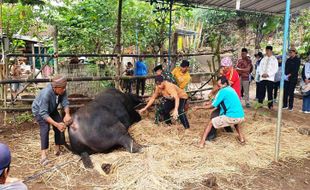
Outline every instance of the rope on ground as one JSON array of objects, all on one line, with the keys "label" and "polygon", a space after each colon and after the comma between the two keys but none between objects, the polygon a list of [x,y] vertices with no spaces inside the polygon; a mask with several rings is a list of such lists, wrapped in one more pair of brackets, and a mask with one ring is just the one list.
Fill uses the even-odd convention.
[{"label": "rope on ground", "polygon": [[[56,165],[51,168],[41,171],[35,174],[24,179],[23,182],[26,182],[34,180],[43,175],[49,172],[51,172],[61,168],[66,165],[70,163],[76,161],[74,160],[69,160],[69,161]],[[79,158],[78,162],[80,160]]]}]

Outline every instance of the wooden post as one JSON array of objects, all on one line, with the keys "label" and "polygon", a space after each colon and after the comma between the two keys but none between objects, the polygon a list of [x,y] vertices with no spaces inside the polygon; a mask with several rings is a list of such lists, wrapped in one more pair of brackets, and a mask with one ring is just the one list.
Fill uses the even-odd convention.
[{"label": "wooden post", "polygon": [[[122,11],[122,0],[119,0],[118,12],[117,29],[116,34],[117,32],[116,47],[116,52],[117,56],[116,60],[117,64],[117,76],[120,77],[121,73],[121,29]],[[120,82],[120,80],[116,80],[115,84],[116,88],[121,89]]]},{"label": "wooden post", "polygon": [[[32,59],[32,67],[33,65],[32,71],[34,77],[35,74],[35,56],[33,56]],[[31,44],[32,52],[32,54],[35,54],[34,45],[35,44]]]},{"label": "wooden post", "polygon": [[[57,53],[58,55],[58,39],[57,41],[58,34],[58,30],[57,26],[54,26],[53,39],[53,43],[54,53]],[[57,74],[58,72],[58,58],[54,58],[54,73]]]}]

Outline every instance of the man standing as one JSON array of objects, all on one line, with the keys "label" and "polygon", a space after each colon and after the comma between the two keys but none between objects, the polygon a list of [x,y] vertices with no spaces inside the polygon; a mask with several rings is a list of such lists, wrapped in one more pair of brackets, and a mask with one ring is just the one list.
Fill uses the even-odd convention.
[{"label": "man standing", "polygon": [[179,67],[174,68],[172,72],[173,75],[176,80],[178,87],[182,89],[185,89],[189,83],[191,79],[188,69],[189,67],[189,61],[185,60],[183,60]]},{"label": "man standing", "polygon": [[260,81],[261,81],[260,87],[259,98],[258,102],[262,104],[264,100],[266,95],[266,91],[267,91],[268,97],[268,108],[271,110],[273,107],[273,91],[274,81],[275,75],[278,70],[278,62],[272,51],[274,47],[270,46],[266,46],[266,56],[261,60],[259,68]]},{"label": "man standing", "polygon": [[2,143],[0,143],[0,189],[3,190],[25,190],[29,189],[27,187],[22,181],[15,178],[10,178],[9,176],[11,160],[11,153],[8,146]]},{"label": "man standing", "polygon": [[241,102],[236,92],[229,85],[229,83],[226,77],[222,76],[218,81],[218,86],[219,84],[220,89],[213,102],[210,104],[204,107],[197,107],[193,109],[210,109],[214,108],[215,109],[223,103],[224,104],[226,108],[225,113],[224,113],[219,116],[213,118],[208,124],[205,128],[205,129],[199,144],[199,147],[204,147],[205,141],[212,128],[213,125],[215,129],[216,128],[222,128],[228,126],[235,126],[236,130],[238,134],[238,139],[240,143],[244,143],[245,141],[243,136],[241,133],[240,129],[240,125],[244,120],[244,113]]},{"label": "man standing", "polygon": [[301,63],[300,58],[297,57],[297,52],[295,48],[291,48],[289,51],[289,57],[286,62],[285,65],[285,77],[284,90],[283,109],[289,109],[289,111],[293,111],[294,97],[294,93],[298,78],[298,74],[300,66]]},{"label": "man standing", "polygon": [[[67,79],[63,76],[57,76],[51,80],[53,82],[43,89],[35,99],[32,104],[32,112],[36,120],[40,127],[41,149],[41,159],[40,164],[44,165],[48,164],[47,154],[49,143],[49,134],[50,126],[52,124],[55,135],[55,154],[56,156],[60,155],[60,145],[63,145],[65,140],[64,136],[65,124],[68,124],[71,120],[69,109],[69,104],[66,91]],[[65,116],[63,121],[57,109],[59,102],[65,110]]]},{"label": "man standing", "polygon": [[169,82],[164,80],[163,76],[159,75],[160,76],[155,76],[155,80],[156,86],[154,94],[153,94],[145,107],[138,111],[141,114],[149,108],[154,102],[157,97],[161,95],[165,98],[164,107],[164,119],[166,123],[167,124],[171,124],[170,114],[171,110],[173,110],[172,115],[174,119],[175,119],[179,118],[185,129],[186,129],[190,128],[188,120],[184,111],[185,105],[188,98],[188,96],[185,91],[181,89],[177,86]]},{"label": "man standing", "polygon": [[241,59],[239,59],[237,65],[236,64],[236,69],[241,79],[241,88],[243,88],[244,92],[244,97],[247,109],[248,108],[250,107],[249,96],[249,91],[250,81],[249,83],[250,77],[250,73],[251,73],[253,68],[251,60],[248,58],[247,53],[248,55],[248,51],[246,48],[242,48],[241,55]]},{"label": "man standing", "polygon": [[[147,67],[142,58],[138,58],[140,59],[136,62],[135,69],[135,76],[146,76],[148,73]],[[136,90],[136,94],[139,95],[140,85],[141,87],[141,94],[143,97],[145,90],[145,85],[146,79],[144,78],[139,78],[137,79]]]},{"label": "man standing", "polygon": [[232,61],[230,57],[224,57],[221,61],[222,73],[223,71],[222,75],[225,76],[231,86],[236,92],[239,98],[241,98],[241,91],[240,78],[238,72],[233,68]]},{"label": "man standing", "polygon": [[171,72],[165,71],[164,70],[162,65],[156,65],[158,66],[154,67],[153,71],[157,76],[162,75],[164,79],[165,80],[174,84],[178,84],[177,83],[175,79]]},{"label": "man standing", "polygon": [[260,86],[260,82],[259,67],[260,63],[263,57],[263,56],[262,52],[257,52],[259,53],[255,54],[256,61],[255,68],[255,73],[256,89],[256,95],[255,97],[257,101],[258,99],[259,92],[260,90],[259,91]]}]

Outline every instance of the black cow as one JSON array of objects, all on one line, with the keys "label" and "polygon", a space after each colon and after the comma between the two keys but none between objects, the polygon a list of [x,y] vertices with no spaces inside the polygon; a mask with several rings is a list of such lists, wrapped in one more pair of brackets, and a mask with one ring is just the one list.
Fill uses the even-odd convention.
[{"label": "black cow", "polygon": [[76,112],[73,117],[73,122],[69,128],[69,135],[71,150],[75,153],[81,155],[83,162],[86,167],[93,167],[88,154],[110,152],[114,147],[121,146],[125,148],[128,152],[134,153],[139,151],[140,147],[132,138],[128,133],[128,129],[132,124],[141,120],[141,116],[135,111],[135,107],[142,102],[137,96],[130,94],[125,94],[115,89],[106,89],[91,102],[87,104]]}]

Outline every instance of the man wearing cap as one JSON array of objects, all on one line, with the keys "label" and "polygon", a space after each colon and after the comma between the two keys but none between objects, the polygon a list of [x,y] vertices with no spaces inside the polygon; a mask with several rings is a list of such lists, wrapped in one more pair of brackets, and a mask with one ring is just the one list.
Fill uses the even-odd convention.
[{"label": "man wearing cap", "polygon": [[157,76],[162,75],[164,79],[165,80],[174,84],[178,84],[177,83],[175,79],[171,72],[165,71],[164,70],[162,65],[156,65],[158,66],[154,67],[153,71]]},{"label": "man wearing cap", "polygon": [[294,98],[294,93],[296,85],[297,85],[299,68],[300,68],[301,62],[300,58],[298,58],[296,49],[294,47],[289,50],[289,57],[286,61],[285,66],[285,77],[284,90],[283,109],[289,109],[289,111],[292,111],[293,110]]},{"label": "man wearing cap", "polygon": [[271,111],[273,108],[273,91],[275,74],[277,73],[278,69],[278,61],[274,55],[273,54],[273,47],[271,46],[266,46],[266,56],[261,60],[259,68],[260,82],[260,89],[258,102],[262,104],[264,100],[266,95],[266,91],[267,91],[268,101],[268,107]]},{"label": "man wearing cap", "polygon": [[176,80],[178,88],[185,89],[186,87],[189,83],[191,79],[188,69],[189,67],[189,61],[185,60],[183,60],[179,67],[174,68],[172,72],[173,75]]},{"label": "man wearing cap", "polygon": [[253,68],[251,60],[247,57],[248,51],[246,48],[242,48],[241,53],[241,59],[238,60],[236,67],[237,67],[236,69],[239,74],[241,81],[241,86],[244,92],[244,97],[247,109],[248,108],[250,107],[249,94],[250,82],[249,82],[251,74],[250,76],[250,72],[251,73]]},{"label": "man wearing cap", "polygon": [[2,143],[0,143],[0,190],[26,190],[28,189],[26,185],[19,180],[15,178],[12,178],[8,177],[10,170],[11,158],[11,154],[8,146]]},{"label": "man wearing cap", "polygon": [[[41,149],[41,164],[45,165],[48,163],[47,156],[47,152],[49,144],[49,135],[50,125],[52,125],[54,130],[55,138],[55,153],[57,156],[60,155],[60,145],[64,145],[64,135],[65,125],[64,123],[68,124],[71,120],[69,109],[69,104],[66,91],[67,79],[63,76],[56,76],[48,86],[42,90],[39,94],[35,99],[32,105],[32,111],[34,116],[40,127]],[[57,109],[60,102],[65,112],[65,116],[63,121]]]},{"label": "man wearing cap", "polygon": [[154,93],[151,97],[146,106],[140,110],[139,111],[140,115],[141,114],[149,108],[154,102],[157,97],[162,96],[165,98],[164,109],[164,119],[166,123],[167,124],[171,124],[170,113],[173,108],[172,116],[175,119],[179,118],[185,129],[186,129],[190,128],[188,120],[184,111],[184,109],[188,96],[184,90],[173,84],[169,82],[164,80],[163,76],[160,75],[155,77],[156,88]]},{"label": "man wearing cap", "polygon": [[241,98],[241,91],[240,78],[238,72],[233,68],[232,61],[230,57],[224,57],[221,61],[221,65],[223,73],[221,74],[226,77],[229,82],[230,86],[235,90],[239,98]]}]

